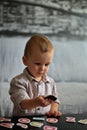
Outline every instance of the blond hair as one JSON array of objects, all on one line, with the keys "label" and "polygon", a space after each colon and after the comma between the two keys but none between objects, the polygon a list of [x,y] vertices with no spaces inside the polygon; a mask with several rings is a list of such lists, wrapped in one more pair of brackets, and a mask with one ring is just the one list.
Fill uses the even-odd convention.
[{"label": "blond hair", "polygon": [[34,45],[39,46],[37,47],[41,50],[40,51],[44,53],[45,52],[47,52],[51,50],[54,50],[54,48],[52,44],[49,39],[45,36],[40,34],[36,34],[34,35],[27,41],[24,52],[24,56],[28,57],[26,56],[28,56],[32,53],[32,49]]}]

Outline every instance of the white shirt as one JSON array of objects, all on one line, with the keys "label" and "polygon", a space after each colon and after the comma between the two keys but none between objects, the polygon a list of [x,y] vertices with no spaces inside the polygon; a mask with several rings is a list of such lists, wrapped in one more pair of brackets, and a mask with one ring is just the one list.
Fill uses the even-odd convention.
[{"label": "white shirt", "polygon": [[19,116],[34,115],[40,115],[38,114],[42,115],[49,111],[50,109],[50,105],[49,105],[45,107],[38,107],[31,110],[24,110],[20,107],[19,103],[20,104],[22,100],[27,99],[31,99],[36,97],[40,95],[44,95],[45,96],[49,95],[53,95],[57,97],[57,98],[56,102],[60,103],[59,99],[58,101],[58,96],[56,88],[56,85],[53,79],[46,75],[46,76],[45,80],[39,82],[34,79],[29,73],[27,70],[27,68],[25,68],[23,72],[24,73],[22,73],[19,75],[15,77],[11,80],[9,93],[11,97],[11,99],[14,105],[13,112],[13,116]]}]

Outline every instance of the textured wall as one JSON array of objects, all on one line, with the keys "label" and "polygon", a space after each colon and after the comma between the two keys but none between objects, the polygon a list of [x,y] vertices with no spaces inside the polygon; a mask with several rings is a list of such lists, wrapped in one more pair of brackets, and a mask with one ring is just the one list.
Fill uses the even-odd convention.
[{"label": "textured wall", "polygon": [[19,34],[20,35],[28,35],[33,33],[37,33],[37,29],[39,33],[41,33],[53,35],[57,35],[64,36],[69,38],[70,37],[83,38],[87,36],[87,1],[85,0],[78,0],[80,1],[74,0],[51,0],[10,0],[3,0],[5,1],[0,1],[0,34],[13,35],[11,34],[15,35]]}]

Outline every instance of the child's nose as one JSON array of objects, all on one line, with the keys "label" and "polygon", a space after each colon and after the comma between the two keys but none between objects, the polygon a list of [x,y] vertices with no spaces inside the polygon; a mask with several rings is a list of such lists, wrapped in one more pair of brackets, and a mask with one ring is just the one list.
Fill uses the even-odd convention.
[{"label": "child's nose", "polygon": [[40,68],[40,70],[44,70],[45,66],[43,65],[41,65]]}]

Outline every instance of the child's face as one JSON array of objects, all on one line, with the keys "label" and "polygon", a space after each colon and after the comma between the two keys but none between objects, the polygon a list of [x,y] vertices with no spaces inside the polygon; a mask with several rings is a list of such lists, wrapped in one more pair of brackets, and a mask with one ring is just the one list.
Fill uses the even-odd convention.
[{"label": "child's face", "polygon": [[29,58],[27,58],[27,65],[28,69],[32,76],[36,78],[37,80],[41,80],[42,76],[47,73],[50,65],[52,61],[53,55],[53,50],[52,50],[48,52],[41,53],[40,50],[36,49],[35,48]]}]

